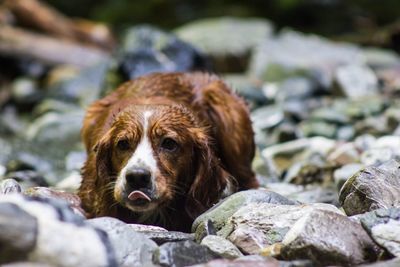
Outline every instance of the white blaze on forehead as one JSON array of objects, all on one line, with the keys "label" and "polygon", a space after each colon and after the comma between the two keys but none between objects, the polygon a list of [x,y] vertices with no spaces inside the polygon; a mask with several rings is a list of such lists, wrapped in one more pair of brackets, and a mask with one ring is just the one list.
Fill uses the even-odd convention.
[{"label": "white blaze on forehead", "polygon": [[143,129],[143,134],[141,139],[136,149],[129,160],[125,167],[121,170],[121,175],[125,176],[125,174],[128,169],[137,167],[148,168],[153,174],[156,170],[157,164],[155,159],[151,142],[148,137],[149,125],[149,119],[152,114],[152,111],[145,111],[143,115],[143,123],[142,121]]}]

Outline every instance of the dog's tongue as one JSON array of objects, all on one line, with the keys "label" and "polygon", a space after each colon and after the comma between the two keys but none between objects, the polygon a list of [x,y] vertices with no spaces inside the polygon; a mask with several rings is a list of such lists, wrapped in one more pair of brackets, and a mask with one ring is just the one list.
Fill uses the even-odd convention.
[{"label": "dog's tongue", "polygon": [[128,198],[133,201],[139,199],[144,199],[150,202],[151,200],[146,194],[141,191],[137,190],[134,191],[133,191],[129,194]]}]

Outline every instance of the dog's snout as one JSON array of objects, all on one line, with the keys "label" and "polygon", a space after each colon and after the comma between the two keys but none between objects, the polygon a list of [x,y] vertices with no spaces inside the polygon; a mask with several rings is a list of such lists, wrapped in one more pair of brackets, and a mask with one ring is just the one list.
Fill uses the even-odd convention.
[{"label": "dog's snout", "polygon": [[133,189],[147,188],[150,187],[151,183],[151,171],[145,168],[134,168],[128,171],[127,170],[126,176],[125,174],[127,184]]}]

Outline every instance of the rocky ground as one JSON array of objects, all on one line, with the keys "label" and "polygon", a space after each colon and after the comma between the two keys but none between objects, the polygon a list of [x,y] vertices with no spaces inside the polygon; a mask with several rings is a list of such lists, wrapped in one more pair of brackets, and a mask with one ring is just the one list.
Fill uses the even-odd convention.
[{"label": "rocky ground", "polygon": [[[126,32],[120,42],[116,53],[84,68],[71,65],[57,65],[49,68],[36,61],[20,61],[25,65],[3,91],[11,92],[9,100],[2,104],[0,120],[0,176],[1,180],[0,215],[0,262],[9,266],[326,266],[400,266],[400,100],[400,58],[393,52],[377,48],[364,48],[286,29],[276,32],[272,24],[265,20],[220,18],[194,22],[168,33],[149,26],[136,26]],[[233,194],[196,219],[192,227],[192,233],[169,232],[162,228],[127,224],[112,218],[84,219],[78,199],[59,191],[75,192],[80,183],[80,168],[86,157],[79,136],[85,106],[109,91],[122,81],[155,71],[189,71],[194,70],[216,71],[249,102],[258,151],[253,165],[263,188]]]}]

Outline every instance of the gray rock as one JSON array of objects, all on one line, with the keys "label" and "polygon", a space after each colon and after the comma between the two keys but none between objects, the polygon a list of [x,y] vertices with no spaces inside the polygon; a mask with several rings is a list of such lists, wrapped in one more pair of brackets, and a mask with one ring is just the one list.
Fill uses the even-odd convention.
[{"label": "gray rock", "polygon": [[27,78],[19,78],[15,80],[14,80],[11,88],[11,92],[13,100],[17,102],[17,104],[22,105],[32,105],[39,101],[42,97],[42,93],[38,90],[36,82],[34,80]]},{"label": "gray rock", "polygon": [[322,136],[328,138],[335,138],[337,133],[337,126],[334,124],[323,121],[314,121],[310,120],[308,121],[304,121],[300,123],[300,128],[301,136],[306,137],[318,136]]},{"label": "gray rock", "polygon": [[289,205],[293,205],[298,203],[288,199],[274,192],[260,189],[258,190],[248,190],[239,192],[232,195],[226,198],[210,209],[198,217],[194,222],[192,226],[192,232],[196,232],[196,240],[200,240],[206,235],[207,231],[207,225],[209,221],[211,221],[216,231],[221,230],[225,225],[229,217],[230,217],[238,210],[242,207],[247,205],[251,203],[267,203]]},{"label": "gray rock", "polygon": [[374,241],[393,255],[399,258],[400,254],[400,208],[392,208],[388,209],[381,209],[366,213],[360,216],[360,221],[363,226],[374,240]]},{"label": "gray rock", "polygon": [[267,39],[258,47],[253,55],[249,72],[255,76],[270,81],[277,81],[282,80],[289,76],[297,76],[300,74],[310,75],[318,79],[320,84],[326,87],[330,86],[335,69],[340,65],[354,63],[362,63],[364,60],[360,50],[356,47],[351,45],[335,43],[323,38],[311,35],[307,35],[292,31],[287,30],[280,33],[277,38],[273,38]]},{"label": "gray rock", "polygon": [[312,211],[322,209],[342,214],[335,206],[327,204],[291,205],[284,205],[264,203],[253,203],[239,209],[229,218],[226,224],[218,233],[219,236],[225,237],[237,246],[242,251],[248,254],[258,254],[262,248],[278,242],[282,241],[289,230],[296,221],[305,216]]},{"label": "gray rock", "polygon": [[375,262],[375,263],[359,265],[359,267],[396,267],[400,266],[400,258],[394,258],[394,259],[383,261]]},{"label": "gray rock", "polygon": [[281,252],[281,257],[286,260],[303,259],[310,259],[315,264],[319,266],[332,265],[354,265],[369,262],[376,260],[378,251],[375,244],[359,224],[340,214],[325,210],[314,210],[304,216],[295,223],[282,241],[283,246]]},{"label": "gray rock", "polygon": [[276,101],[283,102],[291,99],[295,99],[299,100],[308,98],[313,96],[317,90],[317,85],[310,79],[304,77],[298,76],[300,77],[294,77],[286,79],[279,84],[277,90]]},{"label": "gray rock", "polygon": [[347,215],[352,215],[359,214],[381,208],[400,207],[400,173],[399,169],[400,165],[398,161],[392,160],[378,167],[370,166],[366,167],[365,169],[354,175],[344,184],[339,194],[339,200]]},{"label": "gray rock", "polygon": [[385,68],[399,66],[400,64],[400,59],[398,55],[393,51],[388,49],[374,48],[363,48],[362,52],[366,61],[366,64],[372,68],[377,69],[381,68]]},{"label": "gray rock", "polygon": [[327,156],[328,152],[335,147],[336,141],[321,137],[313,137],[309,138],[300,139],[268,147],[262,151],[262,155],[264,159],[267,163],[270,168],[272,173],[276,173],[279,177],[280,175],[296,162],[305,162],[311,158],[317,155],[323,158]]},{"label": "gray rock", "polygon": [[243,256],[243,255],[237,247],[229,241],[219,236],[215,235],[209,235],[202,239],[201,244],[209,248],[210,250],[224,258],[229,259],[234,259]]},{"label": "gray rock", "polygon": [[353,164],[348,164],[341,167],[335,170],[333,175],[334,179],[334,182],[338,191],[339,191],[347,180],[365,167],[363,164],[355,163],[351,163]]},{"label": "gray rock", "polygon": [[22,188],[21,186],[16,180],[12,179],[5,179],[0,182],[0,195],[2,194],[6,195],[7,194],[16,193],[20,193],[22,192]]},{"label": "gray rock", "polygon": [[287,171],[283,178],[285,182],[302,185],[315,184],[323,184],[331,181],[334,167],[330,164],[326,162],[322,155],[316,154],[309,159],[304,161],[300,161],[295,163],[287,169]]},{"label": "gray rock", "polygon": [[129,28],[122,39],[122,48],[119,54],[117,63],[118,67],[118,71],[122,76],[125,81],[143,75],[154,72],[192,71],[195,70],[206,70],[208,62],[206,58],[196,49],[187,43],[179,39],[174,35],[150,26],[141,25]]},{"label": "gray rock", "polygon": [[264,130],[270,129],[270,128],[274,127],[283,121],[284,117],[283,110],[278,106],[273,105],[275,106],[269,105],[271,106],[266,106],[259,108],[255,110],[251,113],[251,118],[253,123],[253,127],[257,129]]},{"label": "gray rock", "polygon": [[36,242],[38,225],[36,218],[31,215],[12,203],[0,202],[0,262],[1,264],[9,262],[26,260],[28,257],[28,253],[33,250]]},{"label": "gray rock", "polygon": [[116,258],[119,266],[152,266],[152,256],[158,247],[155,242],[149,239],[144,235],[135,231],[128,225],[117,219],[109,217],[103,217],[87,220],[87,223],[106,232],[116,253]]},{"label": "gray rock", "polygon": [[198,264],[207,262],[213,259],[219,258],[219,256],[210,250],[206,247],[198,244],[192,241],[182,241],[178,242],[172,242],[166,243],[159,247],[158,251],[155,252],[154,256],[154,260],[156,264],[163,266],[180,267]]},{"label": "gray rock", "polygon": [[[200,264],[192,266],[193,267],[281,267],[283,266],[288,267],[291,265],[281,265],[281,263],[277,260],[271,257],[269,258],[265,258],[258,256],[257,257],[251,256],[246,256],[233,260],[223,259],[219,259],[208,262],[209,263]],[[291,266],[294,267],[296,266]]]},{"label": "gray rock", "polygon": [[339,87],[340,93],[346,97],[356,99],[361,98],[365,96],[376,95],[379,93],[378,88],[378,80],[376,76],[371,69],[365,66],[361,65],[350,64],[348,65],[341,66],[336,70],[335,77],[336,81]]},{"label": "gray rock", "polygon": [[328,161],[335,165],[340,165],[338,166],[354,163],[359,162],[360,157],[360,153],[359,152],[354,144],[355,143],[347,143],[339,145],[335,148],[335,149],[330,152],[328,156]]},{"label": "gray rock", "polygon": [[32,187],[39,186],[49,186],[49,185],[41,173],[36,172],[38,171],[27,170],[23,170],[21,171],[11,172],[6,175],[6,178],[13,179],[20,183],[21,187],[25,189]]},{"label": "gray rock", "polygon": [[298,201],[302,203],[308,203],[306,204],[315,203],[322,203],[331,204],[335,206],[339,206],[338,196],[337,192],[334,188],[330,187],[325,187],[310,185],[311,186],[306,186],[304,190],[300,192],[296,192],[291,194],[286,195],[284,195],[290,199]]},{"label": "gray rock", "polygon": [[252,51],[255,47],[270,36],[273,28],[270,22],[264,19],[258,18],[245,18],[223,17],[221,18],[209,18],[195,21],[174,30],[178,37],[194,46],[211,57],[213,64],[218,72],[236,72],[247,69],[249,58]]},{"label": "gray rock", "polygon": [[152,240],[158,244],[159,245],[163,244],[167,242],[174,242],[190,240],[194,240],[194,236],[195,235],[186,233],[173,231],[138,231],[148,238]]}]

